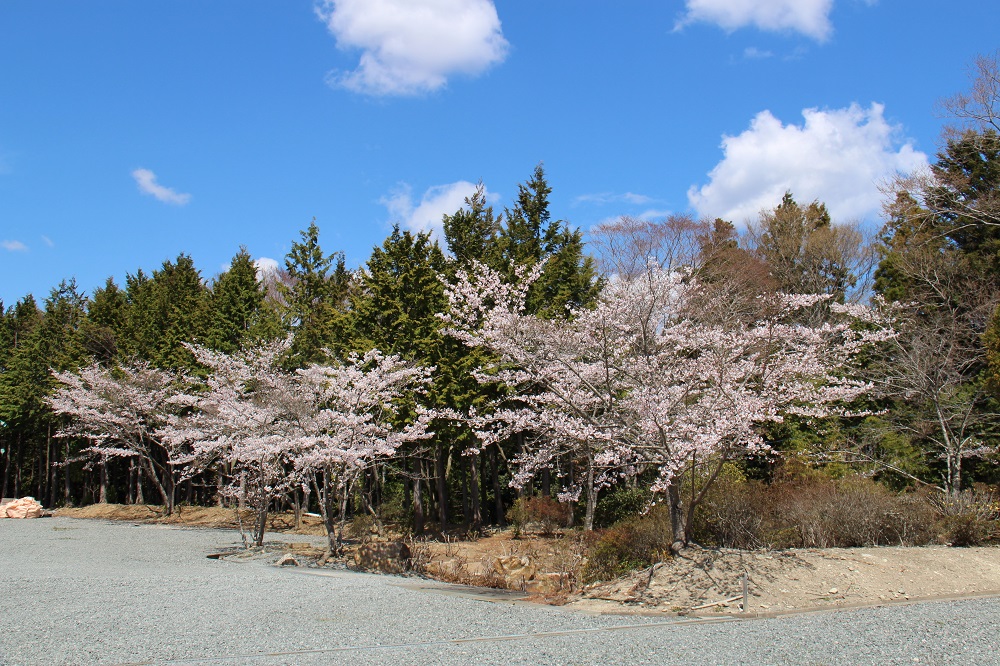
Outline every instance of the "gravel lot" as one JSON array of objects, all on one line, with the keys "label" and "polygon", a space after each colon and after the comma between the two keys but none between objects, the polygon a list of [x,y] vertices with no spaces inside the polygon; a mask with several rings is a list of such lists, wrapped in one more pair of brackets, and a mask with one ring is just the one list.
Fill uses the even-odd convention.
[{"label": "gravel lot", "polygon": [[275,567],[259,562],[207,560],[206,554],[238,544],[234,532],[53,518],[26,521],[0,520],[0,666],[66,664],[242,664],[266,666],[281,664],[784,664],[1000,664],[1000,599],[983,599],[842,611],[768,619],[691,623],[652,618],[592,615],[504,600],[490,601],[420,579]]}]

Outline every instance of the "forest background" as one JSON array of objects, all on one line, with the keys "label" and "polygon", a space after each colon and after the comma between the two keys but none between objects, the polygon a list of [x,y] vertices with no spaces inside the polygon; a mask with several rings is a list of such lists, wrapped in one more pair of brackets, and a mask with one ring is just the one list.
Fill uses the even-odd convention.
[{"label": "forest background", "polygon": [[[956,498],[964,492],[986,494],[997,484],[1000,377],[1000,69],[995,55],[977,60],[972,88],[945,102],[953,120],[931,169],[885,182],[885,227],[874,237],[857,224],[831,219],[825,202],[798,202],[790,191],[776,208],[764,211],[740,233],[730,221],[675,216],[653,221],[624,217],[589,230],[589,239],[550,212],[547,174],[539,164],[504,210],[494,210],[482,187],[443,223],[443,238],[394,228],[361,269],[348,271],[343,254],[322,248],[316,221],[303,230],[278,270],[259,268],[245,249],[238,250],[228,269],[209,282],[185,253],[148,273],[142,268],[87,295],[70,278],[39,302],[31,294],[0,310],[0,456],[3,496],[34,495],[50,506],[99,502],[142,502],[154,496],[155,468],[174,465],[163,451],[150,452],[150,470],[132,449],[73,428],[73,417],[53,401],[69,375],[93,366],[121,379],[138,366],[211,384],[213,351],[225,358],[286,339],[273,364],[287,373],[377,350],[427,372],[422,388],[393,396],[392,429],[418,422],[422,408],[460,412],[503,399],[474,376],[489,360],[447,331],[448,291],[463,271],[494,271],[505,283],[525,289],[524,313],[542,320],[561,321],[595,305],[608,285],[655,268],[683,272],[689,280],[712,286],[715,299],[739,304],[779,293],[821,295],[836,303],[894,302],[893,325],[897,333],[859,367],[870,387],[864,406],[838,415],[794,416],[759,426],[764,448],[728,459],[722,475],[738,485],[805,478],[868,478],[896,492],[922,488]],[[581,495],[565,492],[587,467],[579,452],[564,451],[523,474],[529,453],[546,445],[528,429],[486,444],[468,420],[439,418],[427,432],[367,458],[335,510],[341,518],[366,511],[416,531],[504,525],[518,500],[556,497],[573,507]],[[606,525],[646,509],[653,496],[655,470],[632,469],[625,483],[606,482],[590,511],[568,511],[562,521]],[[209,464],[179,478],[170,500],[206,505],[223,501],[227,470]],[[324,494],[319,487],[269,485],[264,506],[311,510]],[[802,325],[830,325],[836,310],[818,305],[803,313]],[[198,406],[171,404],[158,416],[166,421]],[[692,461],[689,484],[704,481]],[[529,286],[524,275],[538,265],[541,271]]]}]

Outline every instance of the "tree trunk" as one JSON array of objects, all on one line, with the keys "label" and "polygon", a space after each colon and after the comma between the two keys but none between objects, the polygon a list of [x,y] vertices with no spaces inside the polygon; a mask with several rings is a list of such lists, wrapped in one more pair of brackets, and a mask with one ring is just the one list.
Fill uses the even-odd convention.
[{"label": "tree trunk", "polygon": [[956,495],[960,492],[961,484],[961,452],[958,444],[953,437],[939,402],[935,401],[935,409],[944,447],[944,455],[946,462],[946,476],[945,481],[946,491],[951,495]]},{"label": "tree trunk", "polygon": [[499,478],[499,464],[497,458],[497,448],[500,444],[495,444],[490,447],[490,461],[492,485],[494,494],[494,499],[496,520],[496,524],[501,527],[506,526],[506,520]]},{"label": "tree trunk", "polygon": [[593,531],[594,517],[596,512],[597,492],[595,485],[595,474],[592,454],[588,454],[587,458],[586,493],[586,506],[584,520],[584,531]]},{"label": "tree trunk", "polygon": [[679,553],[687,544],[685,514],[681,505],[680,489],[678,483],[679,479],[675,478],[670,484],[667,491],[672,532],[672,539],[671,550],[675,553]]},{"label": "tree trunk", "polygon": [[480,500],[479,477],[479,454],[468,455],[469,477],[469,495],[471,502],[470,528],[474,530],[480,530],[483,522]]},{"label": "tree trunk", "polygon": [[24,452],[23,438],[22,433],[19,432],[17,438],[17,451],[15,471],[14,492],[13,497],[17,498],[22,496],[22,475]]},{"label": "tree trunk", "polygon": [[222,489],[224,484],[224,472],[221,464],[216,470],[216,506],[222,508],[224,505]]},{"label": "tree trunk", "polygon": [[145,504],[143,485],[143,476],[142,471],[137,465],[135,468],[135,503],[141,505]]},{"label": "tree trunk", "polygon": [[49,506],[55,507],[56,490],[58,478],[58,471],[57,467],[58,459],[57,451],[53,452],[51,433],[51,424],[47,424],[46,441],[46,485],[45,494],[38,499],[46,498]]},{"label": "tree trunk", "polygon": [[165,507],[165,514],[169,516],[173,514],[173,499],[171,490],[167,488],[157,474],[152,460],[145,458],[147,475],[160,495]]},{"label": "tree trunk", "polygon": [[[332,518],[332,512],[333,508],[330,496],[328,475],[325,469],[322,473],[322,486],[317,482],[315,473],[312,476],[312,484],[317,494],[317,499],[328,541],[327,553],[322,557],[327,558],[333,555],[335,546],[335,541],[333,535],[335,528]],[[325,564],[325,559],[321,559],[321,564]]]},{"label": "tree trunk", "polygon": [[438,516],[440,524],[440,529],[442,533],[447,529],[448,521],[446,479],[446,475],[443,444],[438,441],[436,452],[436,458],[435,462],[436,472],[436,485],[438,501]]},{"label": "tree trunk", "polygon": [[[574,464],[572,456],[567,456],[567,487],[572,488],[575,482],[574,469]],[[570,500],[567,504],[567,523],[565,527],[572,528],[575,522],[575,502]]]},{"label": "tree trunk", "polygon": [[[516,436],[518,455],[522,457],[525,453],[526,448],[525,443],[525,436],[523,432],[519,432]],[[519,486],[516,491],[517,499],[522,499],[525,494],[523,486]]]},{"label": "tree trunk", "polygon": [[67,440],[64,445],[63,468],[63,474],[64,506],[68,507],[73,505],[70,472],[70,446]]},{"label": "tree trunk", "polygon": [[413,531],[415,535],[420,536],[424,534],[425,524],[425,516],[422,498],[421,479],[419,469],[413,478],[412,506],[413,512]]},{"label": "tree trunk", "polygon": [[302,519],[302,504],[300,498],[300,492],[298,487],[292,489],[294,524],[296,530],[301,529]]},{"label": "tree trunk", "polygon": [[240,473],[240,482],[238,500],[238,509],[243,511],[246,507],[246,498],[247,494],[246,479],[246,471],[243,469]]},{"label": "tree trunk", "polygon": [[102,458],[99,464],[100,485],[99,486],[99,504],[107,504],[108,471],[107,473],[107,462],[106,458]]},{"label": "tree trunk", "polygon": [[2,446],[4,459],[4,469],[2,481],[2,485],[0,485],[0,498],[7,497],[7,493],[9,485],[10,476],[11,456],[10,446],[4,442]]}]

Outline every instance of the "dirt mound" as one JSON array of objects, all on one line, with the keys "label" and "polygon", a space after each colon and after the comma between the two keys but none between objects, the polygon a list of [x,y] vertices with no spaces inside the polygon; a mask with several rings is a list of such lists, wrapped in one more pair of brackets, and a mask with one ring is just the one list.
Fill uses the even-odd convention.
[{"label": "dirt mound", "polygon": [[[238,529],[239,523],[235,510],[231,508],[216,507],[176,506],[171,516],[164,515],[162,506],[146,505],[95,504],[83,507],[57,509],[53,515],[64,517],[130,521],[135,522],[169,524],[228,529]],[[268,531],[273,532],[292,533],[318,536],[325,534],[321,519],[316,516],[303,515],[299,528],[296,529],[294,515],[289,512],[268,515]],[[254,519],[252,512],[245,510],[240,513],[245,529],[249,529]]]}]

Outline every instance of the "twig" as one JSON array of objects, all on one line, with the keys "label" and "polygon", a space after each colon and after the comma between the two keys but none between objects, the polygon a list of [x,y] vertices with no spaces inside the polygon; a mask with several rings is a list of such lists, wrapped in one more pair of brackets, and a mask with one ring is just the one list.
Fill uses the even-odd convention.
[{"label": "twig", "polygon": [[697,606],[690,609],[691,611],[707,608],[714,606],[722,605],[736,601],[742,600],[742,594],[730,598],[718,601]]}]

